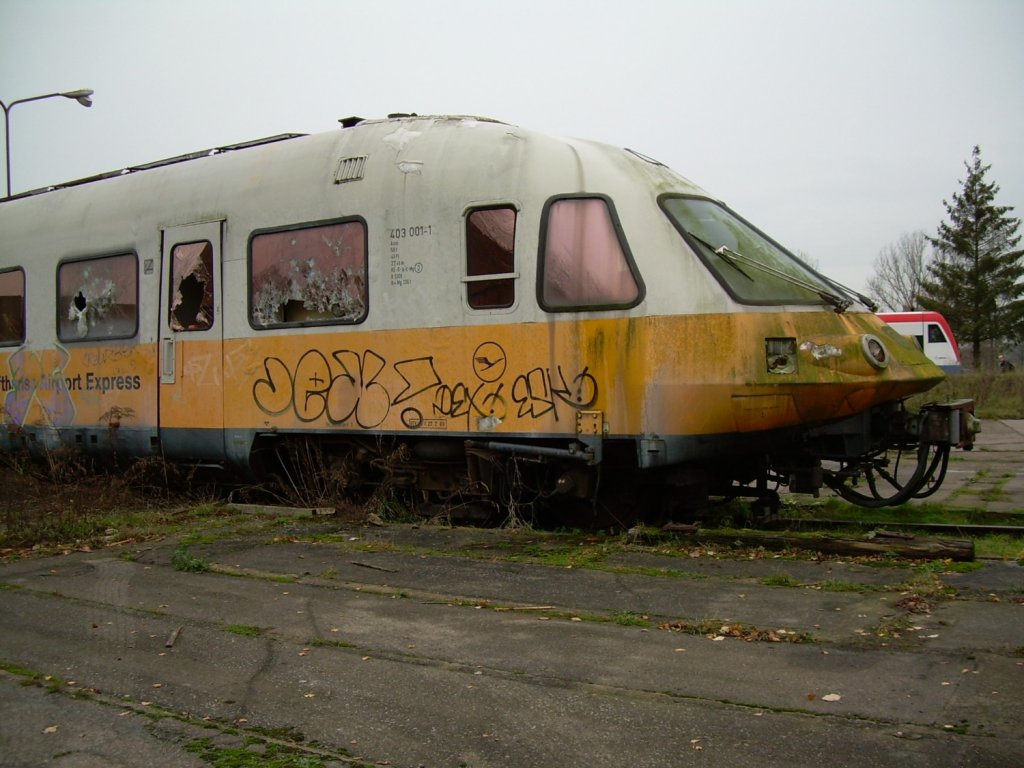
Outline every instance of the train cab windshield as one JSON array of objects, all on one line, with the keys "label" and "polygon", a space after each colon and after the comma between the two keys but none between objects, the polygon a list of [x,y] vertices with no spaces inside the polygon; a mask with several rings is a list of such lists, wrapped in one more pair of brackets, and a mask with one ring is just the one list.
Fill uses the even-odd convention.
[{"label": "train cab windshield", "polygon": [[678,196],[664,196],[659,200],[661,207],[690,246],[733,298],[745,304],[827,303],[842,312],[851,302],[804,264],[723,206],[709,199]]}]

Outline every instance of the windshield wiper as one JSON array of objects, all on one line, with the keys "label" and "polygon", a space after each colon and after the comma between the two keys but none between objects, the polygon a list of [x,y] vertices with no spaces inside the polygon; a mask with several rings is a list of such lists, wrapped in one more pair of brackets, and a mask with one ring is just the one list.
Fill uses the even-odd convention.
[{"label": "windshield wiper", "polygon": [[830,278],[822,276],[833,286],[852,296],[871,312],[878,313],[880,306],[869,297],[849,287]]},{"label": "windshield wiper", "polygon": [[729,254],[734,252],[723,245],[718,247],[714,246],[696,234],[689,233],[693,238],[706,247],[713,253],[717,255],[724,261],[749,280],[754,283],[754,278],[741,268],[733,258]]},{"label": "windshield wiper", "polygon": [[715,247],[699,236],[689,233],[695,239],[732,266],[738,271],[753,282],[753,278],[740,267],[737,261],[791,284],[812,292],[819,296],[824,302],[834,307],[837,313],[842,313],[852,305],[852,301],[829,291],[825,290],[820,286],[801,279],[744,255],[724,245]]}]

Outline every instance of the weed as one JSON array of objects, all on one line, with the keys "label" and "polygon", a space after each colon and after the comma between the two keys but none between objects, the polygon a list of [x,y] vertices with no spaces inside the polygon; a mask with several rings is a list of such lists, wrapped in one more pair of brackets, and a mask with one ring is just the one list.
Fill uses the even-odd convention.
[{"label": "weed", "polygon": [[202,558],[191,555],[187,546],[183,544],[177,547],[174,551],[171,558],[171,563],[175,570],[187,572],[208,572],[211,568],[209,561]]},{"label": "weed", "polygon": [[761,583],[767,586],[788,587],[798,587],[802,586],[800,581],[786,574],[775,574],[761,579]]},{"label": "weed", "polygon": [[935,600],[950,599],[956,597],[957,593],[956,589],[942,582],[939,574],[933,570],[925,569],[914,572],[910,579],[902,585],[902,591],[924,600]]},{"label": "weed", "polygon": [[620,611],[611,616],[613,622],[622,626],[631,626],[647,628],[653,624],[647,615],[634,613],[629,611]]},{"label": "weed", "polygon": [[258,637],[263,633],[263,629],[257,626],[247,625],[229,625],[224,627],[224,631],[234,634],[247,637]]},{"label": "weed", "polygon": [[822,582],[817,586],[821,591],[830,592],[847,592],[864,593],[872,591],[872,587],[868,585],[854,582],[850,582],[838,580],[827,580]]},{"label": "weed", "polygon": [[985,567],[984,563],[976,561],[966,562],[956,562],[948,560],[935,560],[920,564],[917,568],[920,572],[929,573],[971,573]]},{"label": "weed", "polygon": [[881,638],[891,638],[898,639],[913,626],[914,622],[910,615],[902,612],[901,614],[883,617],[877,625],[871,630],[873,634]]},{"label": "weed", "polygon": [[217,745],[208,737],[187,742],[185,749],[215,768],[324,768],[325,764],[321,757],[311,754],[307,750],[256,738],[248,738],[244,746],[230,747]]},{"label": "weed", "polygon": [[597,547],[580,544],[568,544],[539,542],[522,546],[519,551],[511,554],[508,559],[515,561],[522,561],[565,568],[586,567],[592,568],[597,567],[605,561],[610,553],[608,548],[601,546]]},{"label": "weed", "polygon": [[313,647],[352,649],[357,648],[357,645],[344,641],[323,639],[318,638],[307,641],[306,645]]},{"label": "weed", "polygon": [[65,685],[65,681],[57,676],[43,673],[24,667],[15,664],[0,662],[0,670],[21,678],[21,686],[38,686],[47,688],[52,692],[56,692],[62,689]]},{"label": "weed", "polygon": [[975,538],[976,557],[997,558],[1007,560],[1018,560],[1024,566],[1024,539],[1006,534],[994,534]]}]

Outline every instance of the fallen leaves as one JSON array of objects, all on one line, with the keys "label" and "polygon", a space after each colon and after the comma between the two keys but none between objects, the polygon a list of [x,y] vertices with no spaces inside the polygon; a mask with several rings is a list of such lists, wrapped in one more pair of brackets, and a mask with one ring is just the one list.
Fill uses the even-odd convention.
[{"label": "fallen leaves", "polygon": [[[842,699],[842,695],[834,692],[823,695],[819,699],[826,702],[836,702]],[[819,698],[816,693],[810,692],[806,695],[807,701],[814,701]]]},{"label": "fallen leaves", "polygon": [[912,613],[931,614],[932,605],[930,601],[920,595],[914,594],[908,594],[895,603],[895,607]]},{"label": "fallen leaves", "polygon": [[785,642],[798,643],[808,641],[808,637],[802,633],[796,631],[784,629],[761,629],[741,624],[727,624],[707,621],[696,623],[691,623],[683,621],[675,621],[659,624],[658,629],[689,634],[702,635],[714,641],[721,641],[728,637],[742,639],[748,642]]}]

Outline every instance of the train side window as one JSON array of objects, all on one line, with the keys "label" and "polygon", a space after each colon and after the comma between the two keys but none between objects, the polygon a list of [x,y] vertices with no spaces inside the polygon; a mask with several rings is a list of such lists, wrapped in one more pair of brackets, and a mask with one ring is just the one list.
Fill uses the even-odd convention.
[{"label": "train side window", "polygon": [[17,268],[0,272],[0,346],[17,345],[23,343],[25,336],[25,277],[23,269]]},{"label": "train side window", "polygon": [[360,218],[345,221],[315,224],[253,233],[249,245],[250,290],[249,311],[250,324],[256,329],[294,325],[314,325],[363,322],[367,313],[367,239],[365,222]]},{"label": "train side window", "polygon": [[928,343],[946,343],[947,341],[946,337],[941,327],[936,324],[928,324]]},{"label": "train side window", "polygon": [[491,309],[512,307],[515,300],[515,281],[518,275],[515,271],[514,249],[516,218],[516,210],[508,206],[472,210],[466,217],[466,275],[467,295],[469,306],[474,309]]},{"label": "train side window", "polygon": [[128,338],[135,335],[138,325],[138,263],[134,253],[116,255],[62,262],[58,268],[58,336],[61,341],[74,341]]},{"label": "train side window", "polygon": [[538,282],[540,304],[544,309],[555,311],[574,309],[607,309],[633,307],[642,299],[642,286],[634,271],[631,258],[612,215],[609,203],[605,198],[563,198],[548,202],[542,226],[541,268]]},{"label": "train side window", "polygon": [[168,321],[171,329],[177,331],[189,331],[206,330],[212,327],[214,318],[213,246],[208,240],[190,243],[176,244],[171,253],[171,277]]}]

